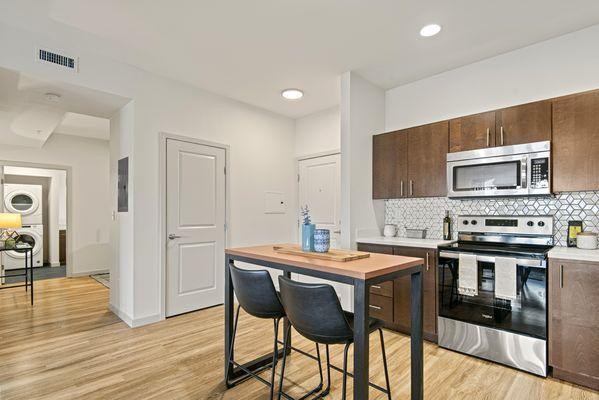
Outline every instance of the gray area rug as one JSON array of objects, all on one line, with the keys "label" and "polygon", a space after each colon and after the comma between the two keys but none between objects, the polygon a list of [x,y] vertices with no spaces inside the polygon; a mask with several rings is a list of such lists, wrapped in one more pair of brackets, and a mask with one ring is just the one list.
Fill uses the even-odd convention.
[{"label": "gray area rug", "polygon": [[[36,267],[33,269],[34,277],[34,282],[38,280],[57,278],[66,277],[66,265],[61,265],[63,266],[55,267],[46,266],[42,267]],[[15,269],[11,270],[5,270],[6,277],[5,280],[5,284],[22,283],[24,282],[25,278],[24,276],[11,276],[14,275],[19,275],[24,274],[25,269]]]}]

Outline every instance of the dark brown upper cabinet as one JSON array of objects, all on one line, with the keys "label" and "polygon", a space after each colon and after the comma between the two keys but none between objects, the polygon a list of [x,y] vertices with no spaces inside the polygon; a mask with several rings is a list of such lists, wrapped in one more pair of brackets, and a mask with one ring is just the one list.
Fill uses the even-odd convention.
[{"label": "dark brown upper cabinet", "polygon": [[449,152],[455,152],[479,149],[495,146],[496,128],[495,111],[482,113],[453,119],[449,123]]},{"label": "dark brown upper cabinet", "polygon": [[495,145],[500,146],[520,144],[542,141],[551,140],[552,126],[552,109],[551,100],[545,100],[506,108],[496,111],[496,128]]},{"label": "dark brown upper cabinet", "polygon": [[445,196],[447,192],[446,175],[446,162],[448,147],[449,124],[447,120],[435,123],[408,129],[408,191],[407,195],[410,197],[428,197]]},{"label": "dark brown upper cabinet", "polygon": [[592,191],[599,190],[599,91],[595,91],[556,99],[553,102],[553,135],[552,139],[553,191],[557,192],[572,191]]},{"label": "dark brown upper cabinet", "polygon": [[405,197],[407,180],[408,175],[407,170],[407,130],[403,130],[373,136],[373,195],[373,199],[384,199]]}]

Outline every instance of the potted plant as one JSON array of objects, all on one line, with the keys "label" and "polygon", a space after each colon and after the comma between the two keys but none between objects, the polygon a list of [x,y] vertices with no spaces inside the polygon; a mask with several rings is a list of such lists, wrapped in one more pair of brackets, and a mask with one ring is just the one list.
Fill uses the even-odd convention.
[{"label": "potted plant", "polygon": [[300,211],[303,219],[302,230],[302,250],[307,251],[314,252],[314,238],[315,224],[312,224],[309,212],[309,208],[306,204],[305,206],[300,208]]}]

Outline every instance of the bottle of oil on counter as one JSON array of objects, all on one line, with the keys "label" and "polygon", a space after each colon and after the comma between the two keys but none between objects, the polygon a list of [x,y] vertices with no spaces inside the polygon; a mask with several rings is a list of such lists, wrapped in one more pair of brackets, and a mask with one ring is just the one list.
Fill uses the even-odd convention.
[{"label": "bottle of oil on counter", "polygon": [[451,240],[451,219],[449,215],[449,211],[447,209],[446,212],[444,219],[443,217],[443,239],[446,240]]}]

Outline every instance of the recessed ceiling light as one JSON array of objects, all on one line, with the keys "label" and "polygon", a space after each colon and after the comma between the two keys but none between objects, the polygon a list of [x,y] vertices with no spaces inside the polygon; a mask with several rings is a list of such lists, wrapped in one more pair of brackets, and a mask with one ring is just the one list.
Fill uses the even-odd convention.
[{"label": "recessed ceiling light", "polygon": [[437,34],[441,31],[441,26],[437,24],[431,24],[424,26],[420,31],[420,35],[424,37],[429,37],[433,36]]},{"label": "recessed ceiling light", "polygon": [[289,100],[297,100],[302,98],[304,94],[302,90],[296,89],[286,89],[281,92],[282,97]]}]

